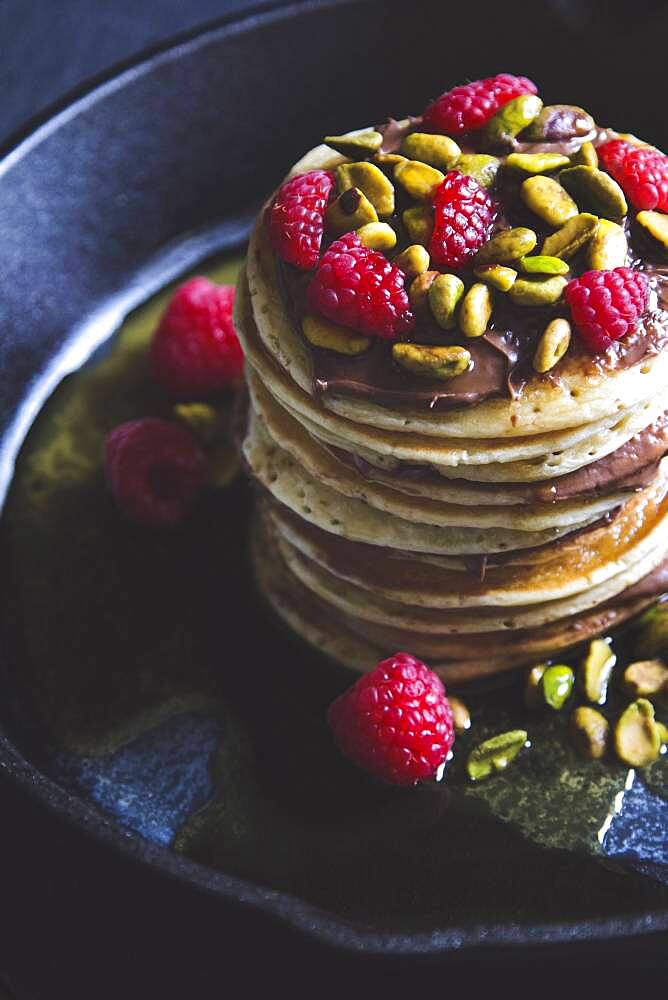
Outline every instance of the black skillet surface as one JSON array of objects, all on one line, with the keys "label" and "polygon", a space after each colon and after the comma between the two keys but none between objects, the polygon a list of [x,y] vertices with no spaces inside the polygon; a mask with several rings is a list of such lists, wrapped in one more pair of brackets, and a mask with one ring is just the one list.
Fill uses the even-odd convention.
[{"label": "black skillet surface", "polygon": [[[492,48],[513,52],[512,69],[537,77],[547,100],[586,100],[599,120],[620,123],[661,144],[651,104],[637,99],[656,83],[650,60],[637,69],[633,91],[614,71],[615,55],[629,39],[620,33],[594,52],[584,43],[582,22],[568,28],[545,11],[527,12],[522,5],[506,5],[499,20],[493,6],[473,37],[450,10],[446,18],[438,4],[421,4],[409,18],[402,4],[342,3],[279,10],[216,29],[134,66],[56,116],[7,156],[0,169],[3,264],[2,342],[0,346],[3,493],[7,486],[16,449],[39,408],[57,382],[112,331],[127,310],[211,253],[238,243],[250,213],[297,153],[329,131],[414,110],[447,82],[482,75],[500,67]],[[191,863],[160,845],[168,836],[142,837],[123,828],[81,792],[73,793],[49,728],[36,723],[28,684],[20,683],[22,639],[8,621],[3,640],[7,678],[0,759],[5,769],[64,815],[147,865],[274,916],[326,942],[383,954],[436,954],[480,946],[598,939],[661,930],[668,924],[665,896],[647,863],[623,874],[582,857],[539,851],[491,823],[485,864],[508,882],[497,897],[512,904],[497,912],[483,897],[475,921],[442,920],[431,903],[418,922],[350,921],[345,898],[326,911],[288,893]],[[533,908],[512,912],[514,899],[533,899]],[[241,635],[255,625],[254,614],[241,621]],[[443,68],[443,38],[457,40],[447,48],[447,69]],[[563,48],[572,53],[564,80]],[[558,882],[563,890],[556,900],[548,898]],[[285,645],[284,660],[294,652]]]}]

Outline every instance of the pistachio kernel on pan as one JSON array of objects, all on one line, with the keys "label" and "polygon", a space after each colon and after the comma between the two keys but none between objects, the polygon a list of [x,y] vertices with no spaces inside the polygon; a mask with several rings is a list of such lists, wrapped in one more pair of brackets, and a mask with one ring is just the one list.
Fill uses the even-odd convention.
[{"label": "pistachio kernel on pan", "polygon": [[527,742],[528,736],[527,732],[523,730],[513,730],[493,737],[476,746],[471,752],[466,763],[467,772],[471,780],[476,781],[485,779],[493,773],[504,770],[518,755]]},{"label": "pistachio kernel on pan", "polygon": [[420,205],[409,208],[402,213],[402,221],[410,240],[414,243],[418,243],[426,245],[430,242],[434,226],[433,210],[425,205]]},{"label": "pistachio kernel on pan", "polygon": [[533,176],[524,181],[519,192],[523,202],[532,212],[552,227],[559,227],[578,214],[578,206],[563,187],[558,182],[551,178],[542,176]]},{"label": "pistachio kernel on pan", "polygon": [[567,156],[557,153],[512,153],[507,156],[505,163],[506,168],[530,174],[543,174],[569,165],[571,161]]},{"label": "pistachio kernel on pan", "polygon": [[177,403],[173,408],[173,417],[187,426],[203,445],[210,444],[220,430],[220,418],[217,410],[209,404],[201,402]]},{"label": "pistachio kernel on pan", "polygon": [[621,715],[614,729],[614,742],[617,755],[621,761],[633,767],[644,767],[656,760],[661,750],[661,733],[654,717],[654,708],[650,701],[640,698],[630,704]]},{"label": "pistachio kernel on pan", "polygon": [[399,164],[394,168],[394,177],[396,181],[414,200],[427,203],[431,203],[433,193],[435,188],[440,187],[446,176],[439,170],[425,163],[415,160],[409,160]]},{"label": "pistachio kernel on pan", "polygon": [[493,186],[502,161],[493,155],[481,154],[462,154],[457,163],[455,169],[462,174],[473,177],[483,188],[487,189]]},{"label": "pistachio kernel on pan", "polygon": [[515,137],[532,123],[539,114],[543,106],[541,99],[532,94],[524,94],[506,103],[487,123],[483,128],[481,138],[485,147],[493,149],[509,145]]},{"label": "pistachio kernel on pan", "polygon": [[379,216],[389,216],[394,212],[395,202],[394,188],[392,184],[380,168],[372,163],[364,162],[345,163],[338,166],[335,171],[339,188],[343,192],[350,188],[358,188],[372,204]]},{"label": "pistachio kernel on pan", "polygon": [[594,639],[589,645],[587,653],[582,663],[579,678],[580,686],[588,701],[600,705],[605,704],[610,677],[616,662],[616,656],[609,643],[603,639]]},{"label": "pistachio kernel on pan", "polygon": [[388,153],[381,151],[374,154],[373,159],[374,162],[382,166],[394,168],[397,164],[406,162],[408,158],[398,153]]},{"label": "pistachio kernel on pan", "polygon": [[561,710],[571,695],[574,685],[574,673],[571,667],[563,664],[558,664],[547,667],[541,678],[541,688],[544,702],[549,707],[557,711]]},{"label": "pistachio kernel on pan", "polygon": [[415,374],[441,380],[449,380],[463,373],[469,368],[471,357],[470,353],[462,347],[456,346],[444,346],[422,345],[410,343],[395,343],[392,348],[392,355],[397,364]]},{"label": "pistachio kernel on pan", "polygon": [[361,354],[370,347],[370,339],[328,320],[324,317],[319,315],[308,315],[303,318],[302,327],[306,339],[314,346],[350,356]]},{"label": "pistachio kernel on pan", "polygon": [[542,691],[541,684],[542,678],[547,668],[547,664],[543,663],[534,666],[529,670],[526,676],[524,695],[524,700],[527,707],[533,709],[539,708],[543,703]]},{"label": "pistachio kernel on pan", "polygon": [[552,305],[559,301],[568,282],[565,278],[559,275],[555,275],[541,280],[532,280],[525,278],[518,278],[508,293],[514,304],[521,306],[539,306]]},{"label": "pistachio kernel on pan", "polygon": [[543,255],[559,257],[565,260],[569,259],[596,234],[599,226],[599,219],[595,216],[588,213],[581,213],[568,220],[565,225],[545,239],[541,252]]},{"label": "pistachio kernel on pan", "polygon": [[444,135],[414,132],[404,137],[400,148],[403,155],[408,159],[422,162],[446,172],[453,168],[461,156],[461,150],[457,143],[449,137]]},{"label": "pistachio kernel on pan", "polygon": [[605,219],[600,219],[598,229],[590,241],[587,248],[587,263],[589,268],[595,270],[611,270],[626,264],[628,249],[627,238],[623,228],[616,223]]},{"label": "pistachio kernel on pan", "polygon": [[363,158],[380,149],[383,139],[382,134],[373,129],[363,129],[336,136],[326,136],[323,142],[343,155],[352,159]]},{"label": "pistachio kernel on pan", "polygon": [[464,293],[464,284],[457,276],[450,274],[439,274],[430,285],[428,292],[429,307],[434,318],[440,327],[447,330],[452,329],[457,325],[455,315],[458,304]]},{"label": "pistachio kernel on pan", "polygon": [[569,273],[569,267],[567,263],[560,258],[542,255],[535,255],[521,258],[518,263],[519,269],[526,274],[551,275],[563,275]]},{"label": "pistachio kernel on pan", "polygon": [[428,270],[418,275],[412,282],[408,291],[409,299],[413,311],[417,313],[424,312],[428,306],[428,294],[432,283],[440,276],[440,272],[433,270]]},{"label": "pistachio kernel on pan", "polygon": [[668,215],[657,211],[650,211],[646,210],[638,213],[635,220],[656,240],[668,251]]},{"label": "pistachio kernel on pan", "polygon": [[382,222],[369,222],[358,229],[357,233],[363,245],[371,249],[383,251],[387,251],[393,249],[397,243],[397,239],[395,231],[389,224]]},{"label": "pistachio kernel on pan", "polygon": [[471,728],[471,718],[469,710],[465,703],[455,696],[448,695],[448,699],[452,713],[455,732],[461,734]]},{"label": "pistachio kernel on pan", "polygon": [[476,338],[481,336],[486,332],[491,317],[493,304],[492,294],[488,286],[482,283],[475,283],[468,291],[464,297],[460,308],[458,322],[460,331],[467,337]]},{"label": "pistachio kernel on pan", "polygon": [[339,235],[378,220],[377,211],[359,188],[350,188],[345,191],[326,208],[325,219],[326,225],[329,230]]},{"label": "pistachio kernel on pan", "polygon": [[594,167],[579,165],[560,171],[559,182],[577,201],[579,206],[601,217],[613,219],[621,218],[627,214],[628,206],[622,189],[610,175]]},{"label": "pistachio kernel on pan", "polygon": [[570,163],[574,166],[581,165],[598,168],[598,155],[592,142],[588,141],[583,143],[579,150],[570,157]]},{"label": "pistachio kernel on pan", "polygon": [[559,317],[550,322],[539,339],[533,359],[533,369],[539,373],[543,374],[549,371],[563,358],[567,351],[571,340],[571,327],[567,320]]},{"label": "pistachio kernel on pan", "polygon": [[517,277],[517,271],[510,267],[498,264],[484,264],[474,269],[474,275],[487,284],[503,292],[507,292],[512,286]]},{"label": "pistachio kernel on pan", "polygon": [[668,695],[668,668],[662,659],[651,659],[632,662],[624,671],[622,684],[625,692],[635,698],[641,697],[652,700],[657,696],[663,696]]},{"label": "pistachio kernel on pan", "polygon": [[608,745],[610,729],[608,722],[600,712],[588,706],[579,706],[572,714],[570,720],[570,730],[573,742],[578,752],[588,760],[601,759],[605,755]]},{"label": "pistachio kernel on pan", "polygon": [[513,265],[520,259],[531,253],[536,246],[537,238],[533,230],[523,227],[516,227],[499,232],[488,241],[477,253],[474,262],[475,266],[492,263],[509,264]]},{"label": "pistachio kernel on pan", "polygon": [[394,258],[394,263],[404,274],[408,280],[428,271],[430,263],[430,257],[425,247],[419,244],[412,244]]}]

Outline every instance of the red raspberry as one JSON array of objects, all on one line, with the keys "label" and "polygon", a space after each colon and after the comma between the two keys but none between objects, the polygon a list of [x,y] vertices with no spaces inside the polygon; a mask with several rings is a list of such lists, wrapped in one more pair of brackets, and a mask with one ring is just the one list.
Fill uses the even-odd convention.
[{"label": "red raspberry", "polygon": [[454,742],[454,727],[452,714],[442,682],[424,663],[407,653],[400,652],[378,664],[374,670],[362,677],[329,706],[327,718],[337,743],[347,757],[376,777],[391,784],[410,786],[435,775],[446,759]]},{"label": "red raspberry", "polygon": [[281,259],[302,269],[309,270],[315,267],[318,260],[324,228],[324,213],[334,185],[334,175],[328,171],[316,170],[292,178],[279,189],[271,208],[269,216],[269,235],[272,246]]},{"label": "red raspberry", "polygon": [[119,425],[106,438],[104,449],[105,472],[113,495],[119,507],[131,520],[148,527],[172,527],[181,522],[187,514],[194,500],[207,484],[209,476],[207,460],[196,440],[188,430],[175,423],[155,418],[144,418]]},{"label": "red raspberry", "polygon": [[668,156],[655,149],[639,147],[624,140],[611,140],[598,147],[597,151],[602,165],[620,185],[635,208],[639,210],[656,210],[668,213]]},{"label": "red raspberry", "polygon": [[154,334],[150,349],[152,373],[156,381],[172,395],[179,398],[194,398],[208,396],[226,387],[229,382],[241,376],[243,369],[243,353],[231,319],[235,288],[228,286],[218,286],[205,277],[194,277],[179,287],[175,292]]},{"label": "red raspberry", "polygon": [[564,291],[564,296],[570,308],[572,317],[580,335],[593,353],[604,351],[615,341],[619,340],[634,329],[647,304],[648,292],[648,280],[644,274],[625,267],[619,267],[613,270],[592,270],[569,282]]},{"label": "red raspberry", "polygon": [[434,226],[429,248],[431,263],[442,267],[457,268],[465,264],[488,240],[499,207],[474,178],[462,174],[457,171],[450,171],[433,195],[434,213]]},{"label": "red raspberry", "polygon": [[427,107],[423,115],[424,126],[436,132],[457,135],[482,128],[495,113],[512,99],[524,94],[535,94],[537,89],[534,83],[526,77],[518,77],[505,73],[457,87],[443,94]]},{"label": "red raspberry", "polygon": [[406,334],[412,328],[414,321],[405,287],[403,273],[380,253],[364,246],[355,232],[350,232],[333,242],[323,256],[308,289],[308,300],[312,309],[335,322],[365,334],[387,339]]}]

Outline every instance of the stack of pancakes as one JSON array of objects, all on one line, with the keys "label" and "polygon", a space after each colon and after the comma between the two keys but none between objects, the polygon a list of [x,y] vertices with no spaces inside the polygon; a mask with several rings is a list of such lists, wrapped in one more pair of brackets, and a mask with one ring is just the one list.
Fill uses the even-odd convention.
[{"label": "stack of pancakes", "polygon": [[[429,399],[399,374],[396,386],[373,385],[369,360],[331,358],[331,353],[311,346],[302,335],[294,305],[300,294],[286,287],[286,272],[270,247],[263,212],[254,231],[237,291],[236,324],[245,350],[249,403],[242,453],[261,494],[254,541],[254,559],[259,585],[276,610],[300,635],[338,661],[358,670],[372,669],[377,660],[403,648],[424,659],[447,680],[467,680],[543,660],[629,620],[668,586],[668,415],[663,412],[668,402],[668,320],[665,279],[659,268],[651,277],[650,307],[635,338],[601,361],[575,349],[550,374],[527,376],[519,391],[469,384],[460,376]],[[300,162],[292,173],[333,167],[343,159],[322,145]],[[506,364],[488,344],[489,366]]]}]

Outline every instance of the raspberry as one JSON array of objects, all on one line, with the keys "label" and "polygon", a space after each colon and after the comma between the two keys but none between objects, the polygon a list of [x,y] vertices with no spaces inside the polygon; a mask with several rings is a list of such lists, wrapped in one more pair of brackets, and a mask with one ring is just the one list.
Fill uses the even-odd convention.
[{"label": "raspberry", "polygon": [[331,244],[323,256],[308,289],[308,300],[311,308],[332,321],[366,334],[388,339],[405,334],[412,328],[414,321],[404,283],[404,274],[380,253],[364,246],[355,232],[349,232]]},{"label": "raspberry", "polygon": [[498,208],[493,200],[475,179],[451,170],[434,193],[434,226],[429,248],[432,264],[450,268],[460,268],[489,239]]},{"label": "raspberry", "polygon": [[644,274],[625,267],[619,267],[613,270],[592,270],[569,282],[564,291],[564,296],[570,308],[572,317],[580,335],[593,353],[606,350],[613,341],[619,340],[634,329],[647,304],[648,292],[648,280]]},{"label": "raspberry", "polygon": [[281,259],[304,270],[311,270],[317,265],[324,227],[324,212],[334,185],[334,175],[328,171],[316,170],[295,177],[283,185],[276,195],[269,214],[269,237],[273,248]]},{"label": "raspberry", "polygon": [[442,682],[424,663],[407,653],[400,652],[378,664],[374,670],[362,677],[329,706],[327,718],[339,747],[347,757],[376,777],[392,784],[410,786],[435,775],[448,756],[454,741],[454,728],[452,712]]},{"label": "raspberry", "polygon": [[216,285],[205,277],[194,277],[176,290],[154,334],[150,349],[152,373],[157,382],[172,395],[179,398],[196,398],[213,394],[241,375],[243,370],[243,353],[232,322],[233,287]]},{"label": "raspberry", "polygon": [[655,149],[639,147],[624,140],[611,140],[598,147],[597,151],[602,165],[620,185],[635,208],[639,210],[656,210],[668,213],[668,156]]},{"label": "raspberry", "polygon": [[187,514],[194,500],[207,484],[209,476],[206,457],[190,431],[175,423],[155,418],[144,418],[119,425],[105,438],[104,459],[106,476],[117,505],[131,520],[148,527],[172,527],[181,522]]},{"label": "raspberry", "polygon": [[459,86],[443,94],[427,107],[423,115],[424,126],[436,132],[457,135],[482,128],[497,111],[511,100],[523,94],[535,94],[537,89],[534,83],[526,77],[518,77],[505,73],[465,85]]}]

